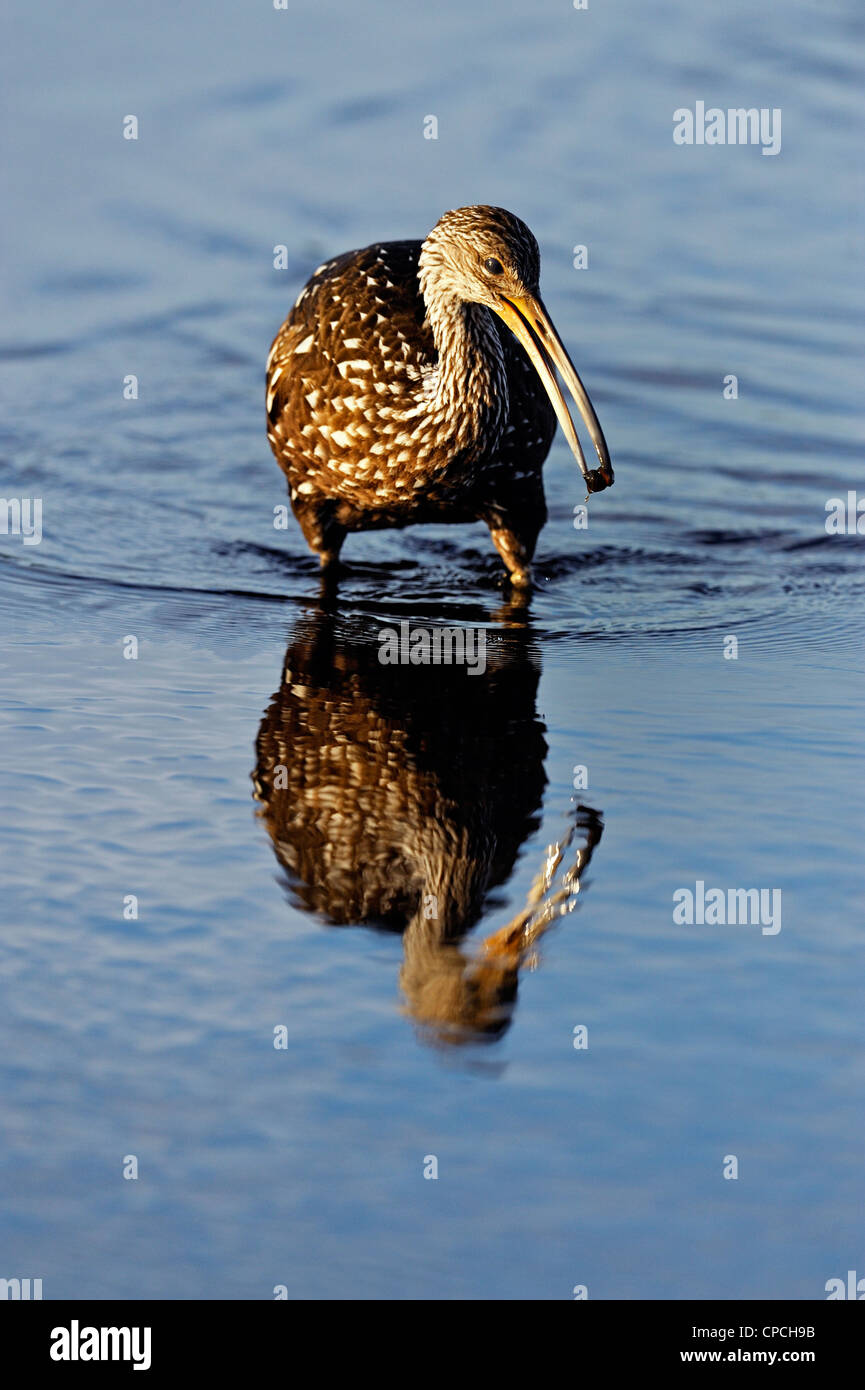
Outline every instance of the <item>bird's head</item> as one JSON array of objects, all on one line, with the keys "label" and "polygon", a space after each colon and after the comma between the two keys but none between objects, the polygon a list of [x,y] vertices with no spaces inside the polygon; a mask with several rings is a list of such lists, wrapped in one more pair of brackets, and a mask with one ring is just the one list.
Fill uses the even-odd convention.
[{"label": "bird's head", "polygon": [[[480,304],[493,311],[518,338],[541,379],[591,493],[613,485],[614,477],[606,441],[589,397],[544,306],[539,290],[540,258],[537,242],[527,224],[505,209],[487,206],[470,206],[446,212],[425,239],[420,258],[420,283],[428,305],[432,296],[454,297],[465,303]],[[555,374],[557,368],[571,393],[594,444],[601,467],[589,471],[564,396]]]}]

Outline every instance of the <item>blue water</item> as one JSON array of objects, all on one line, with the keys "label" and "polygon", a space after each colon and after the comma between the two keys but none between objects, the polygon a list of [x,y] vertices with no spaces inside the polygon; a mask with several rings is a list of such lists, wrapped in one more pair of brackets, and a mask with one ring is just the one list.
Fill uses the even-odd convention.
[{"label": "blue water", "polygon": [[[42,544],[0,534],[3,934],[0,1034],[0,1277],[42,1277],[45,1298],[271,1298],[278,1284],[293,1298],[569,1298],[580,1283],[592,1298],[823,1298],[826,1280],[863,1266],[863,537],[826,534],[826,500],[865,486],[862,465],[862,23],[854,2],[698,8],[677,0],[575,11],[562,0],[399,7],[331,0],[283,11],[224,3],[13,6],[5,47],[2,495],[43,498]],[[326,603],[300,533],[271,524],[285,491],[263,429],[263,363],[272,337],[308,273],[326,256],[376,239],[423,235],[446,207],[496,202],[525,217],[541,243],[543,297],[593,397],[615,461],[616,487],[591,501],[587,531],[571,525],[584,493],[561,435],[544,470],[549,508],[529,610],[511,606],[484,527],[434,527],[349,538],[337,600]],[[526,957],[499,1030],[449,1041],[421,1023],[402,984],[405,942],[359,906],[375,863],[462,863],[440,826],[468,826],[474,905],[450,949],[471,953],[518,914],[552,844],[573,825],[577,799],[603,828],[572,905]],[[388,751],[362,798],[343,787],[304,893],[256,795],[259,729],[287,730],[292,816],[317,808],[335,758]],[[373,660],[378,627],[402,619],[482,625],[489,636],[487,674],[394,672]],[[782,150],[674,145],[672,112],[696,103],[782,109]],[[672,894],[696,884],[782,890],[783,927],[677,925]],[[126,114],[139,116],[139,140],[121,138]],[[123,400],[126,375],[139,377],[139,400]],[[576,244],[588,246],[588,270],[572,268]]]}]

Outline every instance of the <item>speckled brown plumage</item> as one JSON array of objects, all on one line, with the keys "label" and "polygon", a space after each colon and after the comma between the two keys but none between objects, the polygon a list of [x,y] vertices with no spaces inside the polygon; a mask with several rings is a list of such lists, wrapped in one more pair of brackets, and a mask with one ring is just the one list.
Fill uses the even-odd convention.
[{"label": "speckled brown plumage", "polygon": [[[474,206],[446,214],[425,240],[380,243],[340,256],[320,266],[305,287],[272,345],[267,368],[268,437],[287,479],[292,507],[308,542],[326,566],[336,560],[347,532],[430,522],[486,521],[514,581],[527,583],[530,559],[546,515],[541,470],[556,428],[556,412],[526,351],[499,315],[508,315],[520,333],[541,341],[541,353],[555,354],[561,344],[547,333],[537,286],[540,266],[537,243],[526,225],[503,209]],[[525,312],[541,316],[524,326]]]}]

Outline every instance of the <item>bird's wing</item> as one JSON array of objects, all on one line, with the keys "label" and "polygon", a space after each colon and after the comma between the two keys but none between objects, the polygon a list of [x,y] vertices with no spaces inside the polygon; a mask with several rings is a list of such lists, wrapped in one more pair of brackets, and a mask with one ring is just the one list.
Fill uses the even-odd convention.
[{"label": "bird's wing", "polygon": [[267,407],[271,424],[276,426],[286,411],[298,421],[315,408],[319,397],[331,398],[353,373],[353,363],[373,364],[410,342],[413,353],[425,357],[434,356],[431,334],[423,329],[424,307],[417,278],[420,241],[378,243],[337,257],[320,266],[306,284],[271,347],[267,372]]}]

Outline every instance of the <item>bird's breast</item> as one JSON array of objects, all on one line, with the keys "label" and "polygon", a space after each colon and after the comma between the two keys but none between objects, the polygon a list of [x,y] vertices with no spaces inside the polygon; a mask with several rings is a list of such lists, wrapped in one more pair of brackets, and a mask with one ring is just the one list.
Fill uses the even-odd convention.
[{"label": "bird's breast", "polygon": [[394,243],[345,256],[318,268],[274,341],[268,365],[267,401],[272,445],[288,477],[292,496],[337,495],[359,509],[383,508],[412,509],[418,502],[447,505],[449,500],[472,489],[487,460],[494,456],[507,420],[507,386],[496,332],[483,343],[468,339],[443,355],[437,348],[417,282],[418,243]]}]

